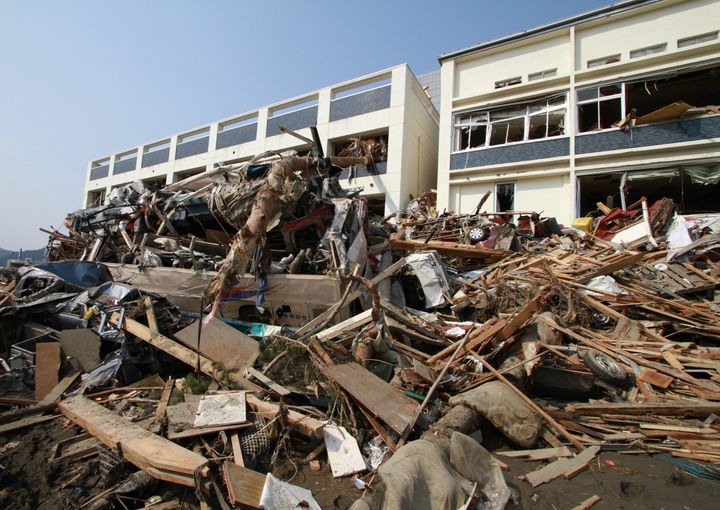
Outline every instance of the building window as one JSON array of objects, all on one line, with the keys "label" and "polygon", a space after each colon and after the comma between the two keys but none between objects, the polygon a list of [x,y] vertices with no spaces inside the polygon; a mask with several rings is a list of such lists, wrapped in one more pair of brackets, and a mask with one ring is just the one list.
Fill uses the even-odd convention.
[{"label": "building window", "polygon": [[488,124],[487,126],[488,115],[486,111],[482,113],[477,113],[457,116],[455,120],[455,151],[484,147],[486,143]]},{"label": "building window", "polygon": [[498,81],[495,82],[495,89],[503,88],[509,86],[513,85],[520,84],[522,80],[521,77],[515,77],[507,79]]},{"label": "building window", "polygon": [[658,53],[665,51],[667,47],[666,43],[659,44],[630,51],[630,58],[636,58]]},{"label": "building window", "polygon": [[587,62],[587,67],[592,68],[614,63],[620,62],[620,54],[617,54],[589,60]]},{"label": "building window", "polygon": [[463,114],[455,117],[455,141],[454,150],[458,151],[502,145],[509,143],[540,139],[564,135],[565,131],[566,101],[566,94],[561,94],[533,102],[485,111]]},{"label": "building window", "polygon": [[711,32],[702,34],[680,39],[677,40],[677,47],[681,48],[715,40],[719,39],[718,38],[718,31]]},{"label": "building window", "polygon": [[534,81],[550,77],[557,76],[557,68],[553,68],[555,69],[551,69],[537,72],[528,74],[528,81]]},{"label": "building window", "polygon": [[614,84],[581,90],[577,91],[578,115],[578,128],[579,132],[585,132],[610,128],[615,122],[619,122],[622,118],[623,98],[623,84]]},{"label": "building window", "polygon": [[515,211],[515,206],[514,202],[516,183],[514,182],[510,182],[508,183],[499,183],[495,184],[495,212]]}]

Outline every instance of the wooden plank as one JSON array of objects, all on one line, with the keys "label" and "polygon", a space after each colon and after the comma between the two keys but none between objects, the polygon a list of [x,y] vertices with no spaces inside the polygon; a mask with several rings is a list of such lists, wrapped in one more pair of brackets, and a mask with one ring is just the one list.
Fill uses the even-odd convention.
[{"label": "wooden plank", "polygon": [[242,453],[242,450],[238,434],[233,432],[230,437],[231,438],[231,442],[233,453],[233,459],[235,464],[239,466],[244,467],[244,461]]},{"label": "wooden plank", "polygon": [[8,432],[12,432],[18,430],[55,419],[61,415],[51,415],[49,416],[39,416],[29,417],[14,421],[0,426],[0,435]]},{"label": "wooden plank", "polygon": [[601,500],[601,497],[597,495],[593,495],[572,508],[571,510],[586,510],[592,507],[593,505]]},{"label": "wooden plank", "polygon": [[501,332],[499,336],[503,339],[508,339],[518,331],[540,308],[544,295],[544,291],[541,290],[539,294],[525,305],[511,320]]},{"label": "wooden plank", "polygon": [[674,368],[678,370],[684,371],[685,367],[681,363],[674,354],[668,351],[664,351],[660,353],[664,359]]},{"label": "wooden plank", "polygon": [[[252,366],[259,355],[259,342],[242,333],[231,326],[216,318],[212,318],[208,323],[202,326],[199,352],[208,359],[222,363],[227,369],[240,369]],[[197,351],[198,325],[200,321],[195,321],[189,326],[174,334],[174,338],[180,343],[193,350]]]},{"label": "wooden plank", "polygon": [[59,410],[69,419],[87,431],[111,449],[118,450],[124,458],[158,479],[189,486],[194,486],[193,474],[195,469],[206,462],[205,458],[174,443],[154,434],[82,396],[74,396],[58,403]]},{"label": "wooden plank", "polygon": [[593,445],[584,450],[574,457],[560,459],[549,464],[537,470],[525,475],[525,479],[534,487],[553,480],[566,473],[570,473],[582,466],[585,466],[594,459],[601,449],[599,445]]},{"label": "wooden plank", "polygon": [[[287,416],[288,423],[299,432],[309,437],[322,438],[323,434],[324,422],[289,409],[285,409]],[[252,409],[267,418],[272,419],[276,416],[280,409],[279,405],[269,402],[262,401],[248,393],[246,396],[246,403]]]},{"label": "wooden plank", "polygon": [[636,263],[643,259],[644,255],[643,253],[633,253],[625,256],[616,261],[604,265],[580,276],[576,281],[582,284],[598,276],[607,275]]},{"label": "wooden plank", "polygon": [[80,374],[79,372],[74,372],[64,377],[42,400],[37,403],[37,406],[45,406],[53,403],[58,400],[67,389],[73,384]]},{"label": "wooden plank", "polygon": [[42,342],[36,344],[35,363],[35,398],[39,400],[43,399],[58,383],[58,373],[60,366],[60,355],[61,349],[60,342]]},{"label": "wooden plank", "polygon": [[148,324],[150,331],[154,334],[158,334],[159,332],[156,315],[152,303],[150,296],[146,296],[144,300],[144,304],[146,309],[146,313]]},{"label": "wooden plank", "polygon": [[257,472],[227,461],[223,465],[223,475],[227,486],[230,503],[234,505],[245,505],[254,508],[260,508],[260,501],[265,484],[266,476]]},{"label": "wooden plank", "polygon": [[529,450],[505,451],[504,452],[496,451],[495,454],[513,458],[522,458],[528,460],[545,460],[553,458],[572,457],[572,453],[567,447],[563,446],[564,447],[552,448],[545,448]]},{"label": "wooden plank", "polygon": [[157,420],[162,421],[165,419],[165,416],[169,399],[172,393],[174,386],[174,381],[172,377],[168,377],[163,389],[159,403],[155,415]]},{"label": "wooden plank", "polygon": [[641,367],[640,370],[639,380],[646,382],[652,385],[663,389],[667,389],[671,385],[674,380],[673,378],[662,374],[656,371],[646,367]]},{"label": "wooden plank", "polygon": [[510,251],[485,248],[479,245],[471,245],[441,241],[403,240],[390,239],[390,245],[391,249],[399,251],[420,251],[435,250],[442,255],[445,256],[494,261],[498,261],[514,253]]},{"label": "wooden plank", "polygon": [[191,428],[180,431],[168,431],[167,436],[168,439],[174,441],[199,437],[215,433],[224,432],[246,428],[253,426],[253,423],[244,423],[240,424],[226,425],[214,427]]},{"label": "wooden plank", "polygon": [[272,390],[273,392],[282,397],[290,396],[292,392],[286,388],[272,380],[259,371],[251,367],[246,368],[246,372],[259,381],[265,386]]},{"label": "wooden plank", "polygon": [[347,331],[351,331],[368,323],[372,320],[372,309],[369,309],[320,332],[316,335],[319,340],[323,341],[332,339]]},{"label": "wooden plank", "polygon": [[370,413],[379,418],[399,434],[403,433],[420,405],[416,401],[408,397],[401,391],[373,374],[355,362],[341,365],[330,365],[319,368],[329,378],[336,382],[348,393],[365,407]]}]

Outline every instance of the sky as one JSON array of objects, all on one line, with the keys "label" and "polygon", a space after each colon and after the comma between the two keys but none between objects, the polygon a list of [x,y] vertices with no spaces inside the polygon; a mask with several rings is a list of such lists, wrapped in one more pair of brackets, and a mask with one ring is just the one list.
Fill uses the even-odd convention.
[{"label": "sky", "polygon": [[211,122],[402,63],[407,63],[416,75],[439,69],[438,55],[607,5],[613,0],[463,0],[365,0],[353,2],[338,0],[234,0],[182,0],[64,1],[0,0],[0,247],[11,250],[44,248],[48,237],[37,229],[62,226],[66,213],[82,207],[84,183],[88,161]]}]

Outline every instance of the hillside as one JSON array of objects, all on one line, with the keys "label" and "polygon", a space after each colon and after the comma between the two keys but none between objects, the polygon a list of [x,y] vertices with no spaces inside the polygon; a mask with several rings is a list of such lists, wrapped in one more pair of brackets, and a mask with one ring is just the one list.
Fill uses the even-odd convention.
[{"label": "hillside", "polygon": [[[34,262],[44,261],[45,257],[45,251],[44,247],[39,249],[31,250],[23,250],[22,255],[22,259],[29,258]],[[12,251],[0,248],[0,267],[5,267],[8,260],[20,258],[18,256],[18,251]]]}]

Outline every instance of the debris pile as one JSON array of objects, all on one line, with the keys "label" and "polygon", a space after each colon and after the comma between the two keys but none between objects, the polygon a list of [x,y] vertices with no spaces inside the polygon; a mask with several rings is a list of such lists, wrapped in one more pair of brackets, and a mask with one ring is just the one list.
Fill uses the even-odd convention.
[{"label": "debris pile", "polygon": [[[422,195],[392,217],[371,219],[365,201],[340,187],[335,167],[369,163],[382,157],[382,145],[357,144],[343,157],[266,155],[246,165],[220,168],[153,191],[133,184],[115,190],[102,205],[70,214],[67,235],[52,231],[48,252],[57,260],[4,275],[0,309],[3,361],[0,404],[10,409],[0,414],[2,501],[15,505],[23,497],[23,467],[5,462],[23,447],[21,433],[32,427],[54,442],[46,460],[57,475],[55,497],[88,508],[355,508],[503,508],[523,498],[506,469],[519,459],[546,464],[524,464],[522,485],[531,491],[560,477],[571,480],[601,454],[658,455],[695,474],[716,480],[720,474],[720,328],[717,217],[677,215],[671,199],[608,210],[565,227],[532,211],[482,212],[486,195],[472,214],[438,213],[433,190]],[[299,287],[306,306],[323,283],[331,282],[335,293],[320,290],[319,305],[302,317],[271,295],[275,288]],[[329,484],[320,491],[307,477],[325,477]],[[587,508],[602,496],[571,499]],[[235,296],[250,289],[240,304]],[[62,423],[62,438],[52,432]]]}]

